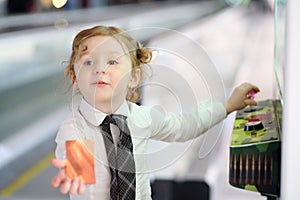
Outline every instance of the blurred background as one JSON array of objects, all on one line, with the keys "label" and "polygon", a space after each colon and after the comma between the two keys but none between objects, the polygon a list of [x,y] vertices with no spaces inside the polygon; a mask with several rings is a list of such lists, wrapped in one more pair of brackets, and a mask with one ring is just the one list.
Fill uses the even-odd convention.
[{"label": "blurred background", "polygon": [[[63,72],[70,55],[72,40],[76,33],[85,28],[101,24],[117,26],[132,33],[134,37],[146,46],[170,48],[174,52],[179,53],[193,63],[203,63],[203,68],[196,66],[196,73],[192,70],[184,70],[192,64],[162,53],[156,62],[165,68],[153,68],[160,75],[158,79],[162,80],[168,77],[168,86],[178,94],[187,92],[178,77],[192,85],[193,97],[186,95],[180,103],[174,101],[174,96],[160,88],[144,88],[141,104],[148,105],[162,105],[167,111],[177,111],[192,98],[201,99],[215,92],[224,102],[235,86],[247,81],[259,86],[262,92],[256,96],[256,100],[278,99],[283,103],[287,93],[285,83],[287,36],[287,4],[285,0],[111,0],[0,0],[0,199],[68,199],[67,195],[62,195],[50,186],[51,179],[57,170],[50,166],[50,161],[54,156],[55,145],[54,140],[59,125],[72,109],[72,91],[68,90],[70,84]],[[268,199],[259,193],[238,189],[228,185],[230,138],[235,117],[235,112],[210,132],[208,136],[202,137],[190,143],[176,144],[169,144],[153,141],[149,146],[149,152],[156,152],[158,148],[166,150],[158,160],[149,157],[150,163],[164,162],[165,158],[173,159],[162,168],[156,168],[152,174],[153,199],[181,199],[179,194],[176,198],[169,182],[182,182],[192,180],[197,184],[188,187],[196,187],[200,192],[187,199],[211,199],[215,200],[238,199]],[[154,182],[158,180],[163,182],[158,188]],[[170,73],[170,69],[176,69],[174,77]]]}]

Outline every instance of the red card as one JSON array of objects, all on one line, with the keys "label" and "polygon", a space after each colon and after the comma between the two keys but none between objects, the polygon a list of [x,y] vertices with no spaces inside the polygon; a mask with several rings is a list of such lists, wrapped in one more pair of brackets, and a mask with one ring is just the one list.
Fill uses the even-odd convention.
[{"label": "red card", "polygon": [[76,177],[84,181],[85,184],[94,184],[95,182],[95,177],[94,164],[95,166],[94,157],[94,145],[93,140],[73,140],[69,141],[66,141],[66,153],[67,163],[65,171],[66,171],[66,176],[69,178],[74,178]]}]

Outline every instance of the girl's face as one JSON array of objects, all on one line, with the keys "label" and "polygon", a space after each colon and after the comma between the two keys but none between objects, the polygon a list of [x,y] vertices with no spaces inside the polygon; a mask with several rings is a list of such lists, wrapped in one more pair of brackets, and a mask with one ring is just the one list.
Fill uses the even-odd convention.
[{"label": "girl's face", "polygon": [[136,71],[132,74],[132,64],[129,55],[125,53],[119,42],[114,38],[107,36],[95,36],[90,38],[89,38],[83,42],[82,47],[87,47],[87,49],[81,57],[77,59],[74,68],[76,76],[76,82],[77,86],[87,102],[97,108],[104,112],[111,112],[119,107],[126,97],[128,87],[134,87],[138,85],[140,78],[140,71]]}]

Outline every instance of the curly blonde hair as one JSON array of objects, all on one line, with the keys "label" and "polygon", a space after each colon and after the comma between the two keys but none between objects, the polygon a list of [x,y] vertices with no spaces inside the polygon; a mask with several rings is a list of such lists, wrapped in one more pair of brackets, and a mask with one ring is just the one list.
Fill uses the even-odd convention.
[{"label": "curly blonde hair", "polygon": [[[65,69],[65,74],[70,78],[72,85],[76,82],[76,77],[74,69],[74,65],[78,57],[80,57],[87,47],[82,47],[83,42],[89,38],[96,36],[108,36],[112,37],[118,41],[123,48],[124,52],[128,52],[132,65],[132,69],[139,69],[142,75],[142,79],[143,79],[145,68],[144,66],[148,65],[152,58],[152,52],[150,49],[143,47],[141,43],[137,41],[124,31],[116,27],[110,26],[96,26],[91,28],[80,31],[75,37],[73,41],[72,48],[72,52],[68,64]],[[129,88],[126,99],[132,102],[137,102],[140,100],[141,92],[141,88],[142,87],[138,86],[134,88]]]}]

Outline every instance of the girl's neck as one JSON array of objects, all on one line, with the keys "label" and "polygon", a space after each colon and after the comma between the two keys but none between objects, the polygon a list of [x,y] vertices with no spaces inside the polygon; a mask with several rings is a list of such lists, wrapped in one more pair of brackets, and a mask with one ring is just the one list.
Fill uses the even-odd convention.
[{"label": "girl's neck", "polygon": [[102,112],[107,114],[111,114],[115,113],[116,110],[118,110],[124,101],[123,99],[122,101],[116,102],[108,101],[110,102],[95,102],[94,107],[98,110]]}]

